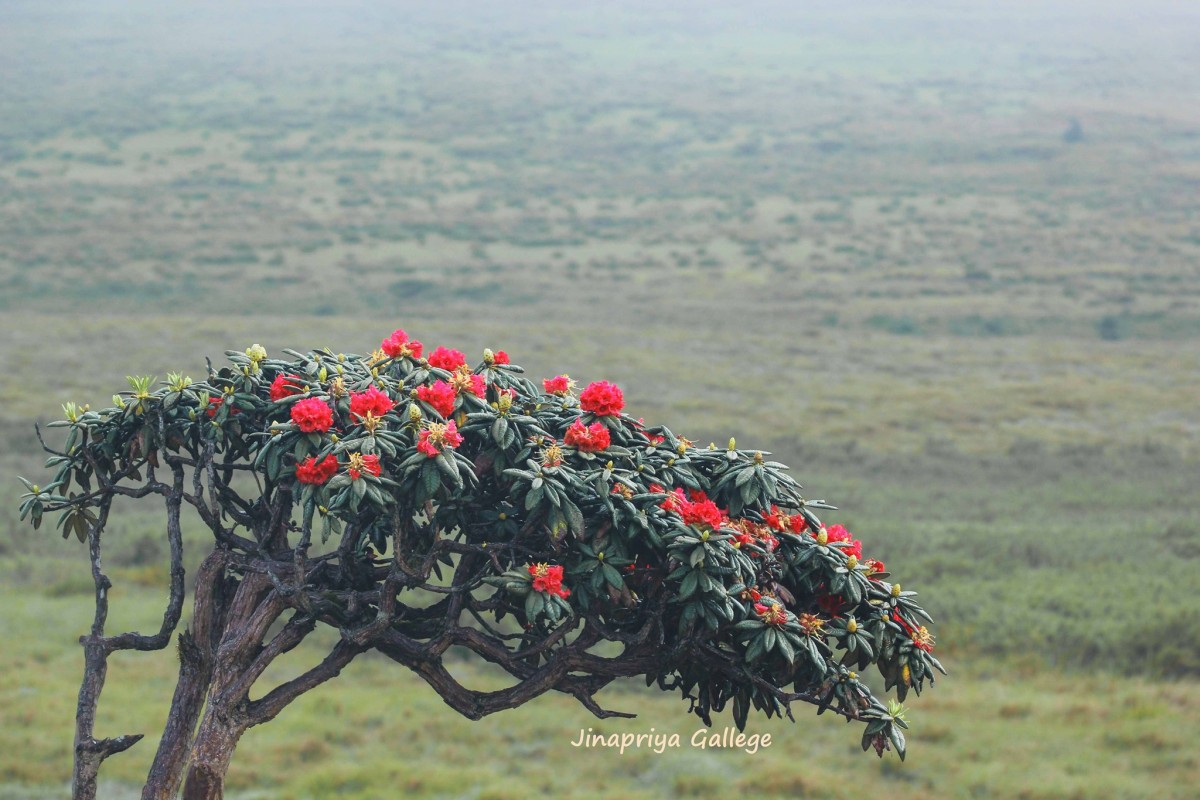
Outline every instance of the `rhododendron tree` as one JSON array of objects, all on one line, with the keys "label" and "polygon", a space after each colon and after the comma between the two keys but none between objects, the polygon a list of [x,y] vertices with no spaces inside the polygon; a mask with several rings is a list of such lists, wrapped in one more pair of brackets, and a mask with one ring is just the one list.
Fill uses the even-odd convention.
[{"label": "rhododendron tree", "polygon": [[[599,717],[632,715],[603,708],[595,695],[615,679],[633,677],[682,696],[705,723],[727,707],[740,729],[753,711],[791,717],[794,703],[807,703],[860,723],[863,749],[905,751],[901,701],[940,671],[926,613],[842,525],[825,525],[816,513],[833,507],[807,498],[784,466],[758,450],[696,445],[667,427],[632,418],[619,387],[600,380],[579,389],[566,374],[531,382],[503,351],[487,351],[473,368],[458,350],[425,347],[397,330],[369,355],[287,351],[276,359],[256,344],[198,382],[174,373],[164,382],[139,377],[104,410],[67,404],[64,442],[49,450],[50,484],[27,487],[20,513],[38,526],[46,513],[58,512],[58,527],[87,544],[95,587],[94,626],[82,639],[86,661],[76,721],[74,797],[92,798],[103,759],[134,745],[142,735],[97,738],[94,719],[109,656],[116,651],[164,649],[179,624],[184,603],[184,518],[193,515],[211,543],[194,579],[191,625],[178,636],[180,678],[143,794],[145,798],[218,798],[236,745],[245,730],[273,719],[295,698],[334,677],[359,654],[376,651],[417,673],[455,710],[472,719],[521,705],[551,690],[570,695]],[[100,558],[116,499],[162,502],[170,556],[168,597],[161,627],[152,634],[106,632],[110,586]],[[322,660],[278,686],[258,687],[266,668],[321,625],[337,630],[337,641]],[[471,689],[443,664],[449,647],[464,648],[509,676],[507,689]],[[859,674],[873,665],[897,698],[885,705]]]}]

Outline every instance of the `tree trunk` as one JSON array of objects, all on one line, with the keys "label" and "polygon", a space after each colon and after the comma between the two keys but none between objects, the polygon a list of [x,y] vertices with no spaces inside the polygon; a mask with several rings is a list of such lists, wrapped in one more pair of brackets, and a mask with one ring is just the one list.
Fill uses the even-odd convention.
[{"label": "tree trunk", "polygon": [[227,558],[223,551],[216,551],[207,557],[200,567],[195,593],[195,608],[191,628],[179,636],[178,647],[180,669],[170,714],[157,752],[142,793],[142,800],[174,800],[178,795],[197,725],[212,683],[213,664],[217,647],[224,633],[232,589],[224,575]]},{"label": "tree trunk", "polygon": [[192,746],[191,761],[183,791],[183,800],[223,800],[224,779],[238,741],[247,726],[246,722],[225,710],[218,707],[210,707],[206,712]]}]

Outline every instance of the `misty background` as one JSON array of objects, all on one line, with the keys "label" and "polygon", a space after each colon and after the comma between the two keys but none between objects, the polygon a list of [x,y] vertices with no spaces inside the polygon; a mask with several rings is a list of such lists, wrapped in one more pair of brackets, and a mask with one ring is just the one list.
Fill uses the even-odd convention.
[{"label": "misty background", "polygon": [[[620,383],[630,411],[694,439],[770,449],[847,525],[934,614],[947,679],[911,702],[913,729],[907,763],[864,756],[849,730],[797,708],[797,725],[762,722],[777,744],[763,753],[582,754],[566,745],[584,728],[692,733],[679,701],[617,686],[611,707],[640,709],[640,721],[598,723],[556,698],[474,724],[453,718],[417,680],[369,660],[246,737],[230,773],[231,797],[375,797],[398,786],[414,798],[786,796],[1186,798],[1200,779],[1200,644],[1200,492],[1200,5],[1183,2],[645,3],[13,2],[0,3],[0,608],[0,798],[60,797],[70,773],[70,734],[91,585],[82,548],[16,520],[17,476],[46,480],[32,424],[56,419],[67,400],[104,408],[129,375],[203,374],[206,359],[250,346],[368,352],[397,326],[432,346],[505,349],[537,379],[559,373]],[[166,586],[161,522],[132,508],[113,536],[114,627],[151,624]],[[156,735],[173,688],[173,653],[114,663],[98,729]],[[110,796],[133,796],[155,746],[151,740],[106,764]]]}]

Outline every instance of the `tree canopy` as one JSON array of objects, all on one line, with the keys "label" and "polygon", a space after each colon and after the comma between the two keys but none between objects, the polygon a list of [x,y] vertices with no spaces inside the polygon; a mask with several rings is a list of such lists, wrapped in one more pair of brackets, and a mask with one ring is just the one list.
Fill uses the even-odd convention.
[{"label": "tree canopy", "polygon": [[[900,702],[940,672],[926,613],[849,531],[816,515],[833,506],[807,498],[786,467],[761,450],[697,444],[666,427],[627,414],[621,388],[602,380],[579,389],[566,374],[531,382],[503,351],[487,351],[475,367],[457,350],[425,347],[398,329],[368,355],[286,350],[276,359],[259,345],[227,353],[229,363],[204,377],[137,378],[102,411],[67,403],[64,445],[48,448],[52,482],[28,488],[20,512],[39,526],[45,513],[59,512],[58,526],[88,544],[96,590],[96,617],[84,644],[89,666],[81,688],[76,740],[76,797],[87,797],[102,759],[134,744],[140,736],[95,739],[92,727],[108,654],[121,649],[157,650],[168,644],[183,611],[183,526],[197,524],[211,535],[212,548],[198,571],[191,625],[180,637],[180,682],[144,797],[174,797],[187,769],[185,797],[216,797],[240,733],[275,716],[294,698],[334,676],[359,653],[376,650],[419,674],[454,710],[473,719],[522,704],[550,690],[570,694],[599,717],[631,715],[602,708],[595,695],[615,679],[633,677],[680,695],[706,724],[727,706],[740,729],[753,711],[790,717],[797,700],[860,722],[863,749],[905,751],[903,709],[874,695],[859,674],[874,666]],[[115,499],[159,497],[171,553],[169,598],[158,634],[105,634],[109,581],[101,569],[102,538]],[[293,680],[250,697],[264,669],[320,625],[337,629],[339,641],[324,660]],[[462,684],[442,663],[451,648],[464,649],[508,674],[508,688],[483,692]]]}]

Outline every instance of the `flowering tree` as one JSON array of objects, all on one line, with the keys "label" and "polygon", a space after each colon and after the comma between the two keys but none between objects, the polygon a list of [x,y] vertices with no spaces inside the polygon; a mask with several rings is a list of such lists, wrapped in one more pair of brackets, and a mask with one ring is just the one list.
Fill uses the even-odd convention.
[{"label": "flowering tree", "polygon": [[[704,721],[728,706],[739,729],[753,709],[774,717],[800,701],[862,723],[863,749],[904,751],[902,708],[877,700],[856,673],[873,664],[901,700],[940,670],[923,610],[843,526],[822,524],[814,511],[833,507],[806,499],[784,467],[758,451],[696,447],[685,437],[626,415],[620,388],[600,380],[579,391],[565,374],[533,384],[504,352],[488,352],[474,369],[460,352],[440,347],[430,353],[398,329],[370,356],[287,351],[288,359],[272,359],[256,344],[199,383],[174,373],[162,384],[139,377],[103,411],[66,405],[66,444],[50,451],[51,484],[29,487],[20,512],[37,526],[46,512],[58,512],[61,531],[87,543],[95,587],[95,622],[82,640],[86,659],[76,723],[74,797],[92,798],[101,761],[135,744],[142,735],[95,738],[95,712],[111,652],[165,648],[179,622],[184,601],[183,516],[193,512],[213,542],[196,575],[191,624],[178,638],[179,676],[170,712],[142,797],[218,798],[237,742],[245,729],[271,720],[296,697],[334,677],[357,655],[374,649],[417,673],[454,709],[471,719],[521,705],[550,690],[570,694],[600,718],[630,715],[601,708],[594,695],[616,678],[642,676],[648,685],[679,692]],[[163,502],[171,586],[161,626],[155,634],[105,632],[110,583],[100,558],[113,500],[124,497]],[[320,624],[338,630],[338,641],[322,660],[294,679],[259,693],[255,684],[271,662],[295,647]],[[509,688],[480,692],[460,683],[442,663],[453,646],[465,648],[511,676]]]}]

